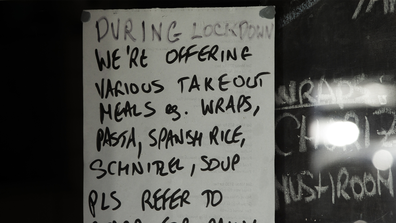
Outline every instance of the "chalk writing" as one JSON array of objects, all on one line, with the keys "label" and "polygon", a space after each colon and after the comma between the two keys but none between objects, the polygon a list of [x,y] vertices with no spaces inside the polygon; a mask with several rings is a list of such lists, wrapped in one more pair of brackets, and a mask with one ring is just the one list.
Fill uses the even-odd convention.
[{"label": "chalk writing", "polygon": [[[384,14],[390,13],[394,13],[395,11],[395,0],[383,0]],[[364,4],[365,0],[360,0],[353,14],[352,19],[357,19],[358,16],[362,9],[363,5],[363,2]],[[369,1],[365,12],[368,13],[370,13],[374,6],[374,4],[379,0],[371,0]]]},{"label": "chalk writing", "polygon": [[[275,130],[276,134],[275,147],[276,173],[276,217],[279,222],[372,222],[378,221],[395,222],[395,153],[396,140],[395,115],[395,67],[390,65],[389,60],[394,54],[393,40],[394,34],[395,0],[318,1],[293,0],[280,3],[281,11],[277,11],[279,32],[282,36],[279,40],[279,62],[275,90]],[[344,127],[331,130],[332,126],[340,123],[349,123],[354,129]],[[336,138],[350,140],[343,144],[332,140]],[[383,152],[387,154],[377,160],[378,154]]]},{"label": "chalk writing", "polygon": [[[375,121],[377,119],[372,119],[372,122],[369,121],[368,116],[358,116],[355,111],[347,111],[344,116],[334,117],[332,118],[337,118],[341,120],[352,121],[358,126],[362,126],[362,135],[364,142],[363,146],[360,141],[348,146],[358,151],[363,148],[367,148],[371,145],[372,137],[374,137],[375,141],[379,138],[370,135],[370,129],[373,129],[372,125],[378,129],[377,136],[383,136],[379,142],[382,147],[391,147],[395,145],[394,135],[396,135],[396,115],[395,110],[389,109],[377,109],[370,115],[378,116],[382,116],[382,118],[388,118],[390,122],[390,127],[388,123],[383,123],[383,126],[379,126]],[[324,147],[327,150],[332,151],[337,147],[325,144],[320,145],[314,135],[308,135],[307,126],[307,119],[305,115],[301,115],[301,119],[290,113],[286,112],[277,116],[275,128],[279,127],[283,119],[292,119],[293,125],[289,127],[300,131],[295,135],[296,141],[298,138],[298,148],[295,148],[295,151],[287,151],[275,143],[276,153],[283,156],[289,156],[296,152],[303,153],[307,152],[312,149],[316,150]],[[330,121],[320,120],[322,117],[317,117],[310,121],[315,124],[315,126],[325,125]],[[360,125],[361,119],[364,125]],[[342,147],[346,150],[345,146]]]},{"label": "chalk writing", "polygon": [[300,16],[300,15],[313,6],[320,1],[318,0],[308,0],[296,8],[291,11],[293,12],[290,12],[282,17],[280,20],[280,27],[283,27],[287,25],[294,20]]},{"label": "chalk writing", "polygon": [[[342,110],[347,105],[359,104],[378,105],[392,104],[392,101],[382,100],[388,97],[387,95],[392,94],[393,90],[388,91],[371,89],[367,82],[370,81],[375,82],[375,80],[371,80],[365,74],[361,74],[349,79],[334,79],[329,82],[324,75],[317,82],[308,78],[302,81],[297,85],[296,81],[291,81],[288,87],[283,85],[279,86],[276,93],[275,100],[277,106],[276,110],[284,110],[329,105],[338,105]],[[379,85],[379,89],[386,89],[392,85],[383,83]]]},{"label": "chalk writing", "polygon": [[[357,201],[362,201],[365,197],[382,196],[389,196],[394,197],[394,183],[391,169],[390,168],[386,174],[379,170],[378,169],[375,177],[371,173],[365,172],[361,175],[355,175],[351,176],[346,167],[341,167],[336,175],[329,172],[325,174],[321,173],[320,172],[316,178],[310,171],[306,170],[294,177],[282,174],[281,183],[276,178],[277,198],[276,202],[279,203],[280,195],[281,194],[286,204],[289,204],[300,201],[309,202],[325,197],[329,198],[328,202],[336,204],[338,200],[349,200],[354,199]],[[311,180],[317,180],[317,184],[309,184],[304,182],[314,182]],[[325,177],[328,184],[324,186]],[[324,196],[329,193],[332,196]]]},{"label": "chalk writing", "polygon": [[[288,85],[281,85],[276,88],[276,110],[275,131],[283,133],[284,138],[278,138],[275,143],[276,158],[286,163],[284,170],[276,173],[276,210],[281,212],[282,208],[303,210],[302,206],[312,208],[318,204],[327,206],[337,210],[342,209],[343,205],[355,205],[363,208],[367,202],[379,200],[385,204],[388,200],[392,206],[395,196],[394,167],[383,170],[377,169],[371,162],[373,152],[382,148],[392,149],[396,145],[395,110],[393,101],[389,100],[389,96],[394,94],[392,89],[394,85],[393,78],[384,78],[384,76],[362,74],[347,78],[327,78],[323,76],[318,79],[308,78],[298,81],[290,80]],[[347,145],[335,145],[321,139],[325,131],[326,126],[337,121],[348,121],[355,124],[358,129],[359,134],[356,141]],[[311,221],[319,221],[321,217],[317,217]]]}]

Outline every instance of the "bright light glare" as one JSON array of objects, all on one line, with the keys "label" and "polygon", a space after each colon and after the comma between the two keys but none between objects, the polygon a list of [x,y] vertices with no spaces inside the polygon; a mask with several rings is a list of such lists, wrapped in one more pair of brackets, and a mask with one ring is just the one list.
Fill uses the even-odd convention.
[{"label": "bright light glare", "polygon": [[391,153],[389,151],[385,150],[378,150],[374,155],[372,161],[375,167],[380,170],[385,170],[390,169],[393,163],[393,157]]},{"label": "bright light glare", "polygon": [[358,138],[359,134],[359,130],[355,123],[350,122],[346,121],[338,121],[336,122],[330,123],[325,130],[324,135],[325,138],[327,142],[333,145],[338,146],[343,146],[351,144],[355,142]]},{"label": "bright light glare", "polygon": [[392,95],[396,94],[394,88],[395,87],[384,84],[374,83],[370,83],[364,87],[365,93],[365,101],[368,105],[373,106],[390,105],[394,105],[395,103],[394,97]]}]

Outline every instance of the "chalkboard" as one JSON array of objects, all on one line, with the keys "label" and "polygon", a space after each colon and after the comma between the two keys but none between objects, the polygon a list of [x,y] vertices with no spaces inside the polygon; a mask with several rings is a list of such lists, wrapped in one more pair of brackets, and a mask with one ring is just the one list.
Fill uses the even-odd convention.
[{"label": "chalkboard", "polygon": [[[394,1],[371,1],[367,0],[345,1],[330,1],[309,0],[305,1],[285,1],[276,6],[281,11],[277,16],[276,73],[275,93],[276,115],[275,119],[276,143],[276,222],[396,222],[395,176],[396,138],[395,134],[396,108],[396,62],[396,17]],[[359,131],[357,141],[347,145],[335,146],[319,139],[325,125],[340,121],[354,123]],[[382,153],[386,154],[381,163],[391,162],[386,168],[376,167],[372,159]]]}]

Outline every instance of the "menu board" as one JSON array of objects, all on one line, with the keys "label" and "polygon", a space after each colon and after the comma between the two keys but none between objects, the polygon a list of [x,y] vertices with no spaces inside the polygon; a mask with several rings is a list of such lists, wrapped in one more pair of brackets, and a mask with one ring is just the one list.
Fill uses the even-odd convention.
[{"label": "menu board", "polygon": [[276,9],[282,9],[277,22],[275,100],[275,127],[276,141],[275,145],[276,179],[276,222],[288,223],[301,222],[352,222],[356,223],[381,222],[396,222],[396,205],[395,188],[396,166],[396,70],[396,25],[395,1],[344,0],[340,1],[299,0],[280,2]]}]

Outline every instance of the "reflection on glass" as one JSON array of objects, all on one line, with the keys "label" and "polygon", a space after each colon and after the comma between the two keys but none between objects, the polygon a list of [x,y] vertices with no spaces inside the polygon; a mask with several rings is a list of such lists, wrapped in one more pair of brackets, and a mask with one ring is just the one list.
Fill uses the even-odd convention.
[{"label": "reflection on glass", "polygon": [[391,153],[389,151],[385,150],[378,150],[374,155],[372,161],[375,167],[380,170],[385,170],[390,169],[393,163],[393,157]]},{"label": "reflection on glass", "polygon": [[354,143],[358,138],[360,132],[356,124],[352,122],[346,121],[331,121],[326,124],[318,124],[311,129],[315,129],[312,133],[315,138],[317,143],[324,143],[329,144],[340,147]]},{"label": "reflection on glass", "polygon": [[394,96],[395,92],[395,90],[393,86],[385,85],[377,83],[369,83],[371,84],[367,84],[364,88],[365,92],[365,100],[367,105],[378,107],[383,105],[387,105],[390,106],[395,105],[395,101],[393,98],[388,96]]},{"label": "reflection on glass", "polygon": [[351,144],[355,142],[358,138],[359,134],[359,130],[355,123],[350,122],[346,121],[339,121],[329,124],[325,130],[325,133],[326,141],[333,145],[338,146],[343,146]]}]

